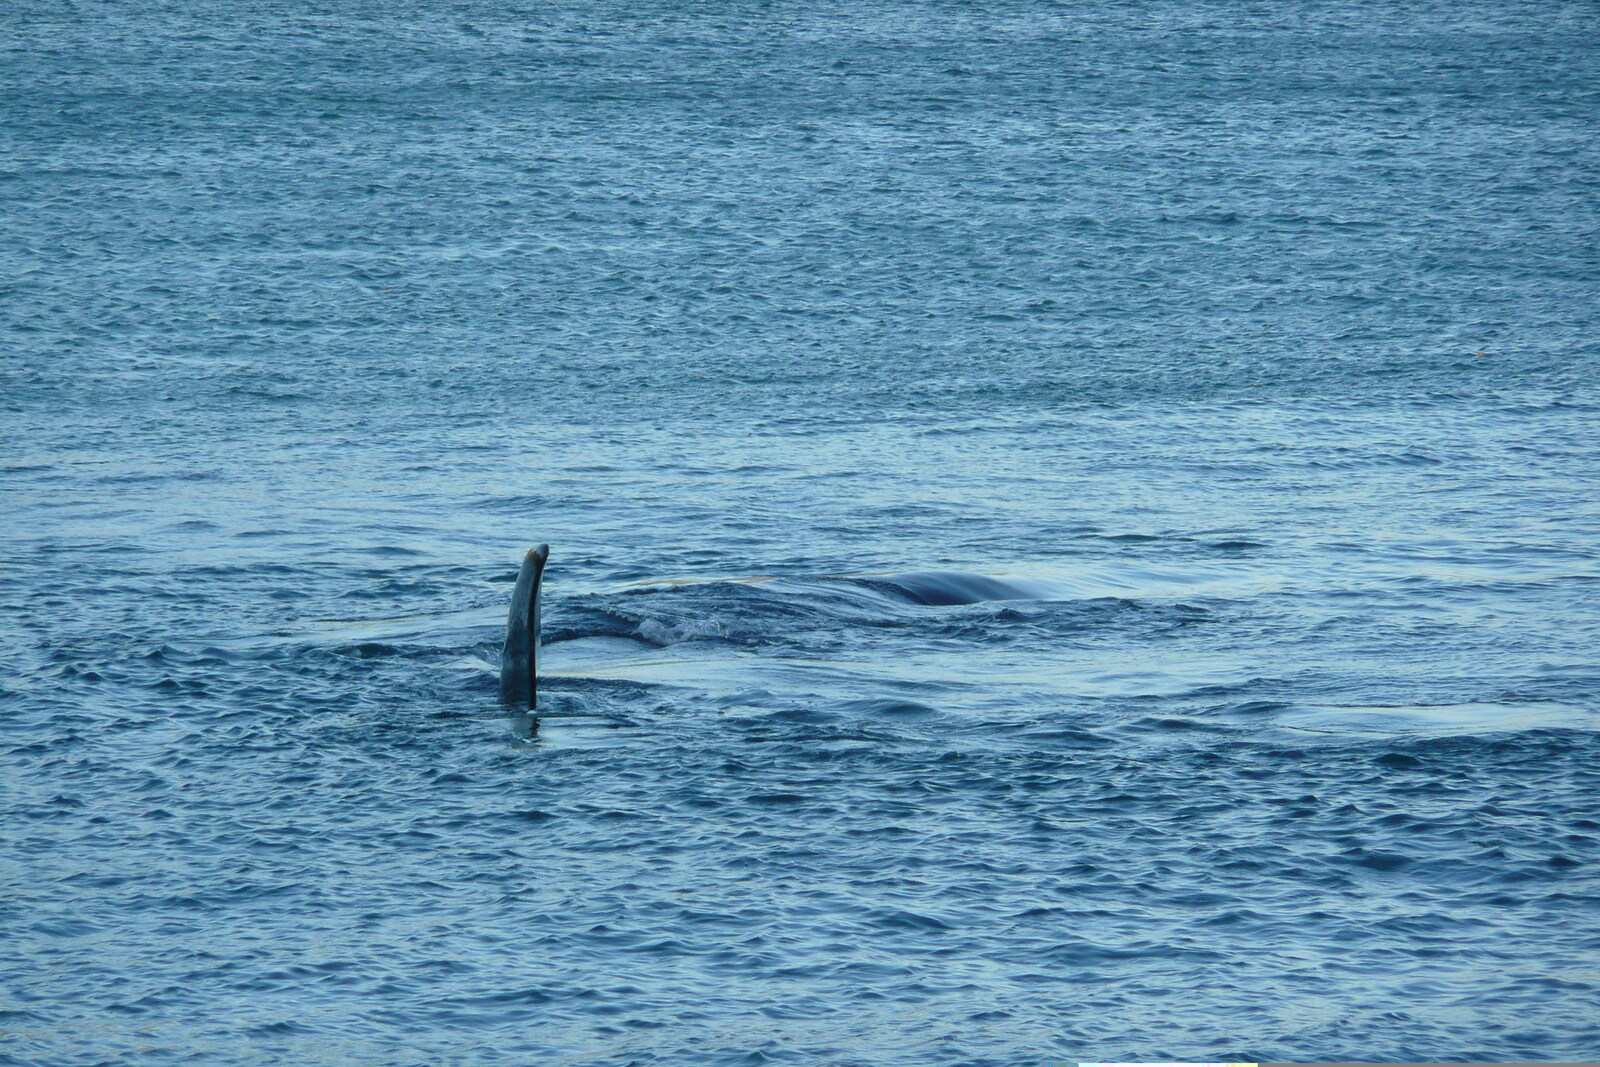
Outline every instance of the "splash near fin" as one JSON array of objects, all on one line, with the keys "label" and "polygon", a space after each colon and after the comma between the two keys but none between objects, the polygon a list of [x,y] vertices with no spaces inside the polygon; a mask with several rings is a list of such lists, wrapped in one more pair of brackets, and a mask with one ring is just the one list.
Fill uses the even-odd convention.
[{"label": "splash near fin", "polygon": [[540,589],[542,574],[549,552],[549,545],[539,544],[529,550],[524,559],[512,594],[505,642],[501,660],[500,698],[503,703],[526,709],[535,709],[537,700],[538,657],[540,640]]}]

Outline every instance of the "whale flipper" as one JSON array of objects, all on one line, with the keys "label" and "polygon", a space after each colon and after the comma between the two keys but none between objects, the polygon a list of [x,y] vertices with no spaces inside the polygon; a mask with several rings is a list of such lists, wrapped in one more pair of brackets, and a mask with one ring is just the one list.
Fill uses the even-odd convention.
[{"label": "whale flipper", "polygon": [[548,544],[539,544],[529,550],[523,561],[512,595],[501,665],[500,699],[504,703],[527,709],[536,708],[537,692],[538,657],[540,640],[540,589],[542,574],[549,552]]}]

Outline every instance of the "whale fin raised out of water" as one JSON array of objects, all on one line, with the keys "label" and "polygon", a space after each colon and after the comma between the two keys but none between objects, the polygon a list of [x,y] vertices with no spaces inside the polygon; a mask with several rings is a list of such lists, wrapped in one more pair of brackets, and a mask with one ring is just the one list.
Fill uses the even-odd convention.
[{"label": "whale fin raised out of water", "polygon": [[543,570],[549,554],[549,545],[539,544],[530,549],[523,560],[512,595],[505,642],[501,658],[500,699],[504,703],[525,709],[535,709],[537,701],[537,683],[540,636],[540,588]]}]

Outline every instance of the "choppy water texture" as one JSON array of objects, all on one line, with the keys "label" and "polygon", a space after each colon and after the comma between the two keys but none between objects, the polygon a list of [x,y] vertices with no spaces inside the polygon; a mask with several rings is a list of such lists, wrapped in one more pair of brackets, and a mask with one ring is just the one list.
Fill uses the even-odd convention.
[{"label": "choppy water texture", "polygon": [[[1597,11],[1590,3],[604,3],[23,3],[0,10],[0,407],[2,424],[0,1058],[9,1063],[1022,1065],[1067,1060],[1579,1060],[1600,1058],[1600,739],[1596,161]],[[548,539],[546,716],[533,736],[496,707],[493,662],[517,559]]]}]

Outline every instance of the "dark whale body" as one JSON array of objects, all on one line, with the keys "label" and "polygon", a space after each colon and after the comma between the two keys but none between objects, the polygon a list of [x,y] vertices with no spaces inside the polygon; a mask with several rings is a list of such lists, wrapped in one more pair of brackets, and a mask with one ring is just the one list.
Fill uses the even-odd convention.
[{"label": "dark whale body", "polygon": [[993,601],[1040,599],[1049,594],[1025,583],[1005,581],[971,573],[952,571],[931,571],[899,574],[878,578],[857,580],[915,604],[931,606],[958,606]]},{"label": "dark whale body", "polygon": [[505,642],[501,659],[500,698],[503,703],[530,710],[536,707],[538,663],[540,636],[540,588],[543,570],[549,554],[549,545],[539,544],[528,551],[522,563],[512,595]]}]

